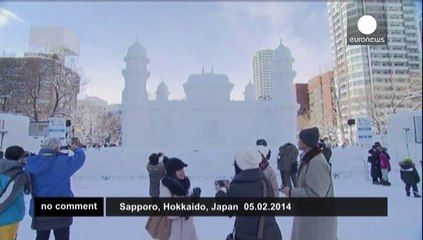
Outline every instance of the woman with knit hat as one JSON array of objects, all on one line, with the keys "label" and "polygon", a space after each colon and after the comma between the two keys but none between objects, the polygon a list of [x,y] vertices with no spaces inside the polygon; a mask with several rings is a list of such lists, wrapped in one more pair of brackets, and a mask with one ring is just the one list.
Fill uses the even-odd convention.
[{"label": "woman with knit hat", "polygon": [[[235,156],[234,166],[235,170],[235,176],[227,188],[226,192],[216,183],[216,197],[255,198],[273,197],[274,193],[271,184],[266,179],[263,172],[259,167],[259,165],[262,160],[262,156],[257,148],[249,148],[238,151]],[[260,218],[264,218],[263,231],[263,240],[281,240],[282,238],[281,232],[274,216],[236,216],[235,225],[235,234],[234,239],[258,239]],[[266,187],[266,191],[264,191],[264,186]],[[265,192],[267,196],[263,196]]]},{"label": "woman with knit hat", "polygon": [[[325,158],[318,144],[319,138],[319,132],[318,128],[314,127],[313,128],[303,129],[299,134],[298,149],[302,151],[300,164],[297,181],[297,187],[285,187],[281,190],[286,196],[294,198],[309,197],[334,197],[333,181],[331,175],[331,168]],[[310,239],[323,240],[337,240],[337,217],[301,217],[295,216],[293,222],[291,234],[291,240],[306,240]]]},{"label": "woman with knit hat", "polygon": [[[161,180],[160,185],[160,197],[165,198],[174,198],[181,197],[179,198],[189,197],[190,182],[189,178],[185,176],[184,168],[188,166],[181,160],[177,158],[170,158],[164,163],[166,171],[165,177]],[[192,217],[186,216],[182,217],[176,216],[169,216],[168,218],[172,221],[171,230],[169,240],[196,240],[198,239],[195,228],[194,222]],[[193,189],[193,194],[192,192],[191,197],[200,197],[201,189],[197,187]]]}]

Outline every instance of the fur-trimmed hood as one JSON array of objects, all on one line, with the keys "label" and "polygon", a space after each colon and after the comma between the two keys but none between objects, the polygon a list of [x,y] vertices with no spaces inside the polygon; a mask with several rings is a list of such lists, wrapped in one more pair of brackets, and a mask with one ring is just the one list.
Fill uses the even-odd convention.
[{"label": "fur-trimmed hood", "polygon": [[405,159],[399,162],[399,166],[403,169],[407,169],[414,168],[415,166],[415,165],[412,161],[411,159]]}]

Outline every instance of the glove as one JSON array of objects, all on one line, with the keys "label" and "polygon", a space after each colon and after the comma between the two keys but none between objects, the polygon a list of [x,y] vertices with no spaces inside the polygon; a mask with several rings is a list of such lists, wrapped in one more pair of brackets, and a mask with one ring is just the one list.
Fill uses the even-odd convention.
[{"label": "glove", "polygon": [[198,198],[200,198],[201,192],[201,188],[197,187],[193,188],[193,194],[192,192],[191,197]]}]

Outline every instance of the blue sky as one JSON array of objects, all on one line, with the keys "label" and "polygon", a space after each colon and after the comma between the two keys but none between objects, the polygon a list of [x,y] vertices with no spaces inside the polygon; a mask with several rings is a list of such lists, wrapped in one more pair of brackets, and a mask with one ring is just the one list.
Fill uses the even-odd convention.
[{"label": "blue sky", "polygon": [[154,92],[162,78],[168,86],[171,98],[178,99],[183,97],[182,85],[191,73],[200,73],[203,65],[207,73],[214,66],[214,72],[226,74],[235,85],[232,95],[232,99],[241,99],[244,87],[252,78],[252,58],[258,49],[273,49],[277,47],[281,37],[284,44],[290,49],[295,60],[294,69],[297,73],[295,82],[305,82],[320,72],[330,69],[330,48],[327,11],[325,2],[312,2],[232,3],[227,2],[213,3],[180,3],[144,3],[140,2],[126,3],[102,3],[98,2],[82,3],[24,3],[2,2],[0,6],[1,10],[0,15],[0,51],[21,54],[28,49],[30,26],[51,25],[62,25],[67,27],[77,35],[81,42],[79,65],[83,70],[88,83],[83,89],[82,94],[101,97],[111,103],[120,103],[124,80],[121,74],[124,64],[123,58],[126,54],[128,48],[139,36],[139,41],[146,49],[150,63],[148,67],[151,74],[147,84],[147,91]]}]

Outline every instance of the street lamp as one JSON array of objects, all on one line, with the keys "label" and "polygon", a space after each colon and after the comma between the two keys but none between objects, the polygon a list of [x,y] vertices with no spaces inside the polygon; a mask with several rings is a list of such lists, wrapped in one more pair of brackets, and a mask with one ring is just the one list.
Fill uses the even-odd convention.
[{"label": "street lamp", "polygon": [[4,136],[7,132],[8,134],[8,131],[2,130],[0,130],[1,137],[0,142],[0,151],[2,151],[3,147],[3,142]]},{"label": "street lamp", "polygon": [[410,157],[408,143],[408,131],[410,131],[410,128],[403,128],[404,132],[405,130],[406,144],[407,152],[407,156]]},{"label": "street lamp", "polygon": [[348,119],[347,122],[348,126],[349,124],[350,130],[350,145],[354,144],[353,143],[352,128],[353,125],[355,125],[355,119]]}]

